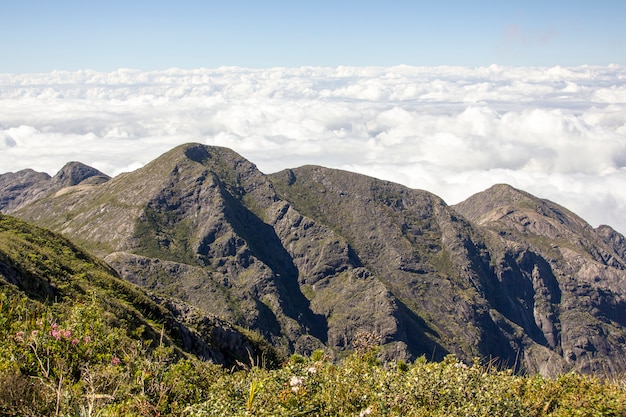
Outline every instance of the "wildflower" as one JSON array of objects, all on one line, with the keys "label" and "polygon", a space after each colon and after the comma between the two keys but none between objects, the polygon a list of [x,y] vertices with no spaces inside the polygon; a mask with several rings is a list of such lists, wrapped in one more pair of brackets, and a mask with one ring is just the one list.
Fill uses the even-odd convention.
[{"label": "wildflower", "polygon": [[53,326],[53,330],[49,333],[57,340],[60,340],[62,336],[62,332],[54,327]]},{"label": "wildflower", "polygon": [[312,367],[307,368],[307,372],[310,374],[315,374],[317,372],[317,368],[314,366],[310,366]]},{"label": "wildflower", "polygon": [[294,376],[293,375],[290,379],[289,383],[291,387],[291,391],[295,393],[299,392],[302,386],[304,379],[305,378]]},{"label": "wildflower", "polygon": [[114,365],[119,365],[121,362],[119,358],[115,356],[113,356],[111,360],[111,364]]},{"label": "wildflower", "polygon": [[90,336],[85,336],[84,338],[84,342],[86,343],[90,343],[91,341],[91,340]]},{"label": "wildflower", "polygon": [[15,337],[18,342],[23,342],[23,337],[25,333],[22,331],[18,331],[15,336]]},{"label": "wildflower", "polygon": [[372,410],[370,406],[368,406],[368,407],[360,412],[359,417],[364,417],[370,415],[372,412]]},{"label": "wildflower", "polygon": [[73,345],[77,345],[79,342],[80,341],[76,338],[75,338],[71,340],[71,344]]},{"label": "wildflower", "polygon": [[31,333],[32,338],[33,337],[36,337],[38,335],[39,331],[40,330],[33,330]]},{"label": "wildflower", "polygon": [[290,386],[297,386],[302,384],[303,383],[303,379],[302,377],[292,376],[290,379]]},{"label": "wildflower", "polygon": [[64,338],[68,339],[71,338],[71,331],[69,330],[64,330],[63,333]]}]

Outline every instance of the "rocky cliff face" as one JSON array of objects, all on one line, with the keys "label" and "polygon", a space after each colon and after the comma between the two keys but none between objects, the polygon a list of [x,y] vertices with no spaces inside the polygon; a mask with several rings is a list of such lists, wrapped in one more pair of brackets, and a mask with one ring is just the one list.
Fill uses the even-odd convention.
[{"label": "rocky cliff face", "polygon": [[558,370],[576,369],[585,372],[613,372],[624,369],[626,306],[624,297],[626,288],[626,260],[623,255],[623,237],[607,226],[594,230],[575,214],[549,201],[540,199],[506,185],[497,185],[453,207],[476,225],[485,235],[490,247],[492,270],[491,282],[492,294],[500,294],[492,302],[504,317],[517,326],[542,349],[533,348],[522,357],[527,368],[535,367],[549,374],[556,365]]},{"label": "rocky cliff face", "polygon": [[[106,260],[123,277],[158,293],[168,294],[229,321],[255,329],[283,351],[307,353],[320,347],[336,353],[349,348],[357,332],[365,330],[380,335],[385,356],[408,359],[421,355],[438,359],[451,352],[468,361],[475,357],[498,360],[507,366],[550,375],[572,369],[593,372],[624,370],[626,326],[624,237],[606,226],[595,230],[562,207],[506,186],[497,186],[452,208],[432,194],[353,173],[310,166],[264,175],[251,163],[229,149],[190,144],[176,148],[141,169],[101,183],[63,188],[2,210],[64,233]],[[24,180],[23,193],[35,188]],[[0,188],[0,196],[9,195],[8,187]]]}]

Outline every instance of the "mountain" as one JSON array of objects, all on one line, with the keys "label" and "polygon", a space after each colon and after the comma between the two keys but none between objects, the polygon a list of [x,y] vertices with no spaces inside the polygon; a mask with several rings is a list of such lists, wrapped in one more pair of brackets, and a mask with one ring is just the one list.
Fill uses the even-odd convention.
[{"label": "mountain", "polygon": [[109,322],[123,328],[130,335],[141,335],[144,344],[155,345],[164,343],[173,347],[181,356],[188,355],[227,366],[233,366],[250,358],[263,356],[275,361],[276,356],[264,343],[260,344],[229,324],[212,315],[178,301],[152,295],[141,288],[122,280],[113,269],[100,260],[82,250],[66,239],[47,230],[38,228],[15,218],[0,213],[0,286],[4,295],[8,297],[8,305],[15,304],[25,299],[31,301],[33,316],[47,307],[51,310],[52,319],[57,320],[68,311],[86,305],[106,316]]},{"label": "mountain", "polygon": [[[122,277],[157,294],[168,295],[235,324],[255,329],[283,353],[308,353],[320,347],[335,355],[350,349],[355,338],[364,331],[375,334],[382,344],[382,356],[409,360],[422,355],[439,360],[451,352],[467,362],[477,357],[520,370],[553,375],[573,369],[598,374],[626,371],[625,238],[607,226],[594,229],[565,208],[502,184],[451,207],[433,194],[354,173],[309,165],[266,175],[230,149],[188,143],[172,150],[140,169],[105,181],[79,182],[25,199],[19,205],[5,206],[3,211],[61,233],[105,260]],[[22,195],[34,196],[38,182],[31,179],[20,184]],[[12,192],[0,187],[0,198]]]},{"label": "mountain", "polygon": [[614,352],[624,352],[626,340],[624,329],[626,322],[626,260],[624,256],[624,237],[606,225],[595,230],[579,217],[555,203],[541,199],[501,183],[471,197],[454,208],[479,227],[490,243],[494,277],[492,293],[501,295],[492,302],[509,319],[550,351],[548,364],[565,361],[561,366],[564,370],[574,363],[577,369],[592,372],[615,372],[624,368],[624,357]]},{"label": "mountain", "polygon": [[70,162],[65,165],[53,178],[48,175],[49,174],[37,172],[31,169],[27,169],[14,173],[8,173],[0,175],[0,189],[2,192],[0,195],[0,211],[5,212],[10,212],[20,208],[20,207],[49,194],[70,186],[76,186],[80,184],[88,185],[90,184],[95,185],[110,179],[110,177],[93,168],[78,162]]}]

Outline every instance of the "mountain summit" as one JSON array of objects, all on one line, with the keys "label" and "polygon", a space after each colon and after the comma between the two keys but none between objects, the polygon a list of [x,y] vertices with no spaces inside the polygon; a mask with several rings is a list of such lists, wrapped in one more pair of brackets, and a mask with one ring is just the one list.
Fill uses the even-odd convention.
[{"label": "mountain summit", "polygon": [[48,174],[36,172],[31,169],[27,169],[14,173],[8,173],[0,175],[0,189],[2,192],[0,195],[0,211],[5,212],[11,212],[30,202],[38,199],[50,193],[70,186],[74,186],[83,183],[91,183],[95,184],[106,181],[110,178],[107,175],[93,168],[78,162],[70,162],[65,165],[54,177],[50,177]]},{"label": "mountain summit", "polygon": [[433,194],[354,173],[309,165],[268,175],[230,149],[188,143],[171,150],[139,170],[110,179],[91,174],[92,181],[75,179],[45,193],[38,186],[44,177],[34,172],[0,175],[0,199],[9,200],[16,189],[30,198],[2,206],[2,211],[61,233],[103,258],[121,276],[154,292],[175,297],[231,322],[257,330],[281,351],[305,353],[322,348],[334,355],[351,348],[356,336],[364,331],[378,335],[384,356],[409,360],[422,355],[439,360],[451,352],[467,362],[477,357],[524,371],[553,375],[570,370],[601,373],[626,371],[626,265],[624,237],[607,226],[595,229],[563,207],[503,184],[495,186],[452,207]]}]

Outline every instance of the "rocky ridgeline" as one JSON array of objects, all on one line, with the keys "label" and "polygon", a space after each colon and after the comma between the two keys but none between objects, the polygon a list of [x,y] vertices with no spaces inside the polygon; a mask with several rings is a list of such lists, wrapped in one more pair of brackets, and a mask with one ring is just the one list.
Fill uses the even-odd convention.
[{"label": "rocky ridgeline", "polygon": [[551,375],[570,370],[607,374],[626,370],[626,247],[624,237],[606,225],[595,229],[564,208],[506,185],[497,185],[453,207],[431,193],[353,173],[309,165],[265,176],[251,163],[229,149],[190,144],[175,148],[139,170],[110,178],[81,164],[71,163],[53,178],[30,170],[0,176],[0,210],[61,233],[107,261],[120,276],[155,293],[175,298],[231,323],[255,329],[282,352],[309,353],[321,347],[333,355],[350,348],[355,335],[362,331],[376,332],[382,342],[382,356],[409,360],[422,355],[439,360],[450,352],[467,361],[477,357],[517,369]]}]

